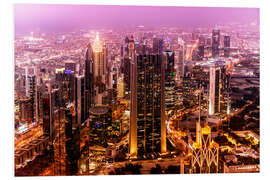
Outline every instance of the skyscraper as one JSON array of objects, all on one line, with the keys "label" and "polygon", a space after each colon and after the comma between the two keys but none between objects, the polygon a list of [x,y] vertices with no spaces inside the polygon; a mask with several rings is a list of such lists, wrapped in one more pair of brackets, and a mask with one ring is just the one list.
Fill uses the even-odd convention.
[{"label": "skyscraper", "polygon": [[157,54],[161,54],[161,53],[163,50],[163,40],[159,38],[155,38],[157,37],[153,38],[153,53]]},{"label": "skyscraper", "polygon": [[128,54],[124,56],[123,62],[123,66],[124,82],[124,86],[125,94],[129,94],[130,90],[130,80],[131,64],[131,60],[132,62],[135,58],[135,50],[134,37],[132,36],[131,35],[130,40],[127,36],[126,39],[126,43],[128,43],[127,48],[128,46],[127,54],[128,52]]},{"label": "skyscraper", "polygon": [[37,86],[35,69],[33,68],[30,69],[28,66],[25,70],[25,93],[28,98],[30,98],[30,108],[28,109],[29,111],[30,116],[29,116],[32,122],[32,123],[36,121],[37,121],[38,117],[37,110]]},{"label": "skyscraper", "polygon": [[199,45],[198,48],[198,54],[199,60],[202,60],[204,57],[204,45]]},{"label": "skyscraper", "polygon": [[129,93],[130,89],[130,73],[131,63],[131,59],[127,56],[125,56],[124,59],[124,65],[123,69],[124,77],[124,84],[125,94]]},{"label": "skyscraper", "polygon": [[221,78],[221,72],[219,67],[210,67],[210,71],[209,86],[209,115],[212,115],[217,112],[220,112],[220,100],[221,88],[220,90],[221,84],[220,86]]},{"label": "skyscraper", "polygon": [[48,135],[49,135],[51,141],[53,141],[55,137],[55,116],[57,116],[57,114],[62,104],[61,101],[61,93],[60,89],[50,89],[50,88],[47,90],[49,91],[44,93],[42,98],[43,116],[43,132]]},{"label": "skyscraper", "polygon": [[93,101],[94,96],[93,85],[94,85],[93,78],[93,52],[91,44],[89,42],[88,47],[86,52],[85,67],[85,107],[87,111],[86,112],[86,117],[90,116],[89,115],[89,111],[90,107],[92,107],[94,102]]},{"label": "skyscraper", "polygon": [[180,77],[184,77],[184,56],[185,58],[184,53],[184,48],[183,48],[179,50],[178,61],[178,69],[179,75]]},{"label": "skyscraper", "polygon": [[170,111],[168,110],[173,110],[175,103],[175,71],[174,64],[175,66],[174,52],[170,51],[165,51],[162,53],[162,57],[165,64],[165,96],[166,112]]},{"label": "skyscraper", "polygon": [[230,55],[230,36],[224,36],[224,57],[229,57]]},{"label": "skyscraper", "polygon": [[74,103],[75,99],[75,76],[73,71],[69,70],[62,69],[62,71],[60,71],[56,72],[56,82],[59,87],[60,88],[62,93],[62,97],[63,99],[66,104],[70,103]]},{"label": "skyscraper", "polygon": [[213,29],[212,34],[212,57],[214,58],[219,57],[219,53],[220,37],[220,30],[216,29]]},{"label": "skyscraper", "polygon": [[107,145],[108,139],[109,141],[111,137],[112,127],[112,111],[110,107],[108,106],[96,106],[91,108],[90,109],[90,129],[89,127],[90,133],[90,144],[91,146],[98,145],[106,147]]},{"label": "skyscraper", "polygon": [[129,57],[133,60],[135,59],[135,44],[133,35],[132,34],[128,42],[128,53]]},{"label": "skyscraper", "polygon": [[26,96],[30,98],[30,102],[31,106],[29,110],[30,110],[31,118],[32,122],[35,122],[36,115],[35,110],[36,112],[36,76],[34,75],[27,75],[26,80]]},{"label": "skyscraper", "polygon": [[64,109],[65,117],[65,135],[66,139],[65,143],[66,157],[66,175],[75,175],[78,171],[78,162],[80,155],[80,130],[77,123],[73,120],[75,119],[74,114],[74,106],[70,105],[72,106],[68,106]]},{"label": "skyscraper", "polygon": [[205,45],[205,41],[206,41],[204,36],[199,36],[199,44],[201,45]]},{"label": "skyscraper", "polygon": [[85,82],[84,84],[85,77],[81,75],[82,76],[77,75],[75,78],[75,104],[76,116],[76,120],[80,128],[81,123],[82,123],[86,120],[87,116],[87,110],[85,104],[86,104],[85,99]]},{"label": "skyscraper", "polygon": [[104,44],[103,47],[99,39],[99,35],[97,32],[96,38],[93,44],[93,71],[94,89],[94,100],[95,104],[102,104],[102,98],[103,98],[106,87],[106,77],[107,67],[106,48]]},{"label": "skyscraper", "polygon": [[73,61],[71,60],[67,60],[69,61],[65,61],[65,70],[69,70],[74,72],[75,74],[76,68],[76,63]]},{"label": "skyscraper", "polygon": [[138,55],[136,61],[132,62],[131,91],[132,89],[131,106],[131,110],[129,150],[130,156],[134,158],[135,157],[142,158],[146,157],[152,153],[157,152],[166,153],[166,138],[165,115],[165,65],[162,59],[161,55]]},{"label": "skyscraper", "polygon": [[128,55],[129,55],[129,49],[128,44],[129,46],[129,40],[128,36],[126,36],[124,42],[124,47],[123,51],[124,49],[123,56]]}]

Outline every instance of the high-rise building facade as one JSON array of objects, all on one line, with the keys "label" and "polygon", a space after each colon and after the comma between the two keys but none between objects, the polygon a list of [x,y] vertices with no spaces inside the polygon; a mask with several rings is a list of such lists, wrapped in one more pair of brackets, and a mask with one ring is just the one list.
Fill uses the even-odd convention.
[{"label": "high-rise building facade", "polygon": [[97,106],[90,108],[90,117],[89,115],[90,121],[90,129],[89,127],[90,133],[90,144],[91,146],[98,145],[105,147],[107,146],[107,143],[109,139],[110,141],[112,130],[112,111],[110,107],[108,106]]},{"label": "high-rise building facade", "polygon": [[175,63],[174,52],[170,51],[165,51],[162,53],[162,57],[165,64],[165,98],[166,112],[173,110],[175,103]]},{"label": "high-rise building facade", "polygon": [[79,125],[79,127],[85,121],[87,117],[87,113],[85,112],[89,111],[86,109],[85,103],[86,105],[85,92],[85,81],[84,83],[85,77],[81,75],[82,76],[77,75],[75,78],[75,104],[76,116],[76,120]]},{"label": "high-rise building facade", "polygon": [[178,69],[179,75],[181,78],[184,77],[184,56],[185,58],[184,53],[184,48],[183,48],[179,50],[178,59]]},{"label": "high-rise building facade", "polygon": [[199,60],[202,60],[204,57],[204,45],[199,45],[198,48],[198,56]]},{"label": "high-rise building facade", "polygon": [[212,115],[218,112],[220,112],[220,104],[221,86],[221,72],[220,67],[210,67],[209,78],[209,115]]},{"label": "high-rise building facade", "polygon": [[129,39],[127,36],[125,41],[127,48],[126,54],[123,59],[123,65],[124,83],[124,90],[125,95],[128,95],[130,92],[130,87],[131,65],[131,61],[133,61],[135,57],[135,49],[134,38],[132,35]]},{"label": "high-rise building facade", "polygon": [[89,111],[90,107],[92,107],[94,103],[94,87],[93,70],[93,52],[91,44],[89,42],[86,53],[85,66],[85,86],[85,107],[87,111],[86,112],[86,117],[90,116],[89,115]]},{"label": "high-rise building facade", "polygon": [[163,50],[163,40],[159,38],[153,38],[153,53],[157,54],[161,54]]},{"label": "high-rise building facade", "polygon": [[224,57],[229,57],[230,55],[230,36],[224,36]]},{"label": "high-rise building facade", "polygon": [[51,141],[53,141],[55,137],[55,119],[59,110],[62,105],[62,96],[61,91],[58,87],[58,89],[49,89],[48,92],[44,93],[42,98],[43,116],[43,132],[48,135],[49,135]]},{"label": "high-rise building facade", "polygon": [[69,61],[65,61],[65,70],[69,70],[74,72],[75,74],[76,68],[76,63],[73,61],[71,60],[67,60]]},{"label": "high-rise building facade", "polygon": [[107,64],[107,49],[105,44],[102,45],[99,39],[99,35],[98,33],[92,47],[92,58],[93,66],[92,70],[93,78],[93,94],[94,104],[99,104],[99,105],[103,104],[103,99],[105,96],[106,84],[108,84],[107,81],[107,73],[108,69]]},{"label": "high-rise building facade", "polygon": [[77,173],[78,171],[78,161],[80,157],[80,130],[75,120],[74,122],[75,116],[74,118],[75,113],[74,106],[68,106],[64,109],[65,117],[65,136],[66,140],[65,142],[66,160],[66,164],[65,162],[66,170],[66,175],[73,175]]},{"label": "high-rise building facade", "polygon": [[127,56],[125,56],[124,59],[124,65],[123,69],[124,77],[124,84],[125,94],[128,94],[130,90],[130,73],[131,63],[131,59]]},{"label": "high-rise building facade", "polygon": [[132,62],[131,88],[132,92],[131,103],[131,112],[129,144],[129,153],[132,158],[136,157],[140,158],[144,158],[153,153],[159,153],[157,152],[166,153],[166,138],[165,115],[165,65],[162,59],[161,55],[140,55],[136,57],[136,61]]},{"label": "high-rise building facade", "polygon": [[[31,99],[30,100],[31,107],[28,109],[30,114],[32,123],[36,121],[36,118],[38,118],[36,113],[37,109],[36,105],[37,97],[37,91],[36,76],[33,74],[27,73],[26,71],[26,80],[25,82],[26,96]],[[28,69],[27,70],[28,72]]]},{"label": "high-rise building facade", "polygon": [[220,37],[220,30],[216,29],[213,29],[212,34],[212,57],[215,58],[219,57],[219,53]]}]

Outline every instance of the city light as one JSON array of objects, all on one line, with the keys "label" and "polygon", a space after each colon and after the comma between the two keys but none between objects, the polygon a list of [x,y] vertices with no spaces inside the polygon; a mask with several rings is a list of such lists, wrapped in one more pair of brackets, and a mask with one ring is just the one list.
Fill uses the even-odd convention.
[{"label": "city light", "polygon": [[[15,176],[58,176],[152,174],[240,173],[260,172],[260,44],[259,11],[255,8],[220,8],[214,13],[213,9],[205,7],[173,7],[109,6],[95,5],[82,5],[85,9],[80,6],[70,5],[68,13],[60,10],[67,5],[41,5],[37,14],[50,14],[45,21],[37,21],[29,19],[15,21],[14,55],[15,60],[14,81],[14,144]],[[26,11],[28,4],[14,6],[22,9],[26,17],[32,17],[35,9]],[[249,12],[252,18],[248,19],[243,11]],[[161,14],[151,13],[150,9],[158,10]],[[44,22],[44,26],[32,28]],[[21,15],[15,10],[16,17]],[[69,25],[64,24],[68,19]],[[71,14],[77,14],[76,18]],[[174,17],[168,15],[174,13]]]}]

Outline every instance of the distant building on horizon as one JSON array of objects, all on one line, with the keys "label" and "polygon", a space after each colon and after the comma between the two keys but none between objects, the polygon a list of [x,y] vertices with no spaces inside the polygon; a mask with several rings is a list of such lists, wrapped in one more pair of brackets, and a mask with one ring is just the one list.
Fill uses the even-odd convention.
[{"label": "distant building on horizon", "polygon": [[219,57],[219,53],[220,39],[220,30],[216,29],[213,29],[212,34],[212,57],[215,58]]},{"label": "distant building on horizon", "polygon": [[161,54],[163,50],[163,40],[159,38],[154,37],[153,40],[153,53],[156,54]]},{"label": "distant building on horizon", "polygon": [[198,56],[199,60],[203,60],[204,56],[204,45],[199,45],[198,48]]},{"label": "distant building on horizon", "polygon": [[224,36],[224,57],[229,57],[230,55],[230,36]]}]

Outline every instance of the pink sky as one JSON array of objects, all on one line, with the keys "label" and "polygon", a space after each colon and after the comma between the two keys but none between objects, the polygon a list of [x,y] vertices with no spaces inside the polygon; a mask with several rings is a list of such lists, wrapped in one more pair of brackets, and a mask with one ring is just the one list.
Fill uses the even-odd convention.
[{"label": "pink sky", "polygon": [[75,28],[104,27],[118,27],[143,24],[144,25],[157,26],[161,25],[178,26],[196,26],[213,25],[222,22],[236,21],[243,22],[255,20],[259,21],[259,8],[227,8],[193,7],[172,7],[164,6],[166,7],[156,6],[116,6],[94,5],[62,5],[20,4],[14,5],[15,27],[15,32],[28,32],[33,31],[38,28],[42,31],[69,31]]}]

